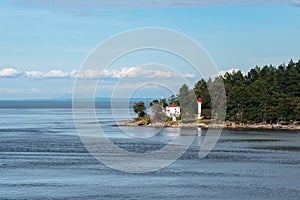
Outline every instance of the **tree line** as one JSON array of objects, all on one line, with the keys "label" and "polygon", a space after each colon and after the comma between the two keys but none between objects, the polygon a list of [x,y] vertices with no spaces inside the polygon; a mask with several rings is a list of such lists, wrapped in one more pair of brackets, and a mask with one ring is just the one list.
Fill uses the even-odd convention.
[{"label": "tree line", "polygon": [[261,67],[257,66],[253,68],[246,74],[244,74],[240,71],[235,71],[232,73],[226,73],[225,75],[217,77],[213,80],[209,79],[208,81],[202,80],[198,81],[190,92],[194,92],[197,97],[202,97],[203,101],[203,116],[210,119],[211,108],[212,110],[208,86],[207,88],[208,82],[213,82],[221,79],[224,83],[226,94],[226,103],[227,107],[226,112],[226,120],[242,123],[276,123],[282,121],[290,122],[291,121],[300,121],[300,60],[295,63],[292,59],[287,65],[283,64],[277,67],[271,65]]},{"label": "tree line", "polygon": [[[270,124],[280,122],[300,121],[300,60],[295,63],[292,59],[287,65],[283,64],[275,67],[271,65],[261,67],[257,66],[251,69],[247,74],[243,74],[240,70],[218,76],[213,79],[209,78],[208,80],[201,79],[195,84],[193,88],[189,88],[185,83],[180,89],[177,95],[173,95],[167,99],[152,101],[150,106],[163,103],[163,107],[169,104],[174,103],[181,106],[181,118],[186,120],[195,119],[197,108],[197,98],[202,98],[202,116],[207,119],[215,118],[219,115],[214,111],[219,110],[217,106],[226,108],[226,116],[225,111],[220,113],[227,120],[238,123],[245,123],[249,124],[258,123],[268,123]],[[133,108],[140,116],[144,114],[145,105],[141,102],[137,102]],[[216,98],[219,105],[212,104],[211,97]],[[225,87],[224,95],[227,99],[220,99],[224,96],[220,95],[218,100],[218,93],[222,93]],[[161,113],[160,109],[156,108],[159,112]]]}]

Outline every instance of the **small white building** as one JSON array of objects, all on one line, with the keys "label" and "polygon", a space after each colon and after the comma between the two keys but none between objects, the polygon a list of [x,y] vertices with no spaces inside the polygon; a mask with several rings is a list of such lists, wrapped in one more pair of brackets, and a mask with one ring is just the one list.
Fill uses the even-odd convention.
[{"label": "small white building", "polygon": [[180,116],[180,106],[177,106],[177,105],[173,103],[173,104],[170,105],[166,107],[166,115],[169,117],[173,117],[171,118],[175,117],[175,118]]}]

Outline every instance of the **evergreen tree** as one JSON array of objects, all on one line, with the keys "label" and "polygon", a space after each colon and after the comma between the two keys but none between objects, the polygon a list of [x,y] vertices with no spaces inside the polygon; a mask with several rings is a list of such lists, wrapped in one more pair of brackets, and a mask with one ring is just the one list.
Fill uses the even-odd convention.
[{"label": "evergreen tree", "polygon": [[[277,67],[271,65],[261,67],[257,66],[250,70],[247,75],[243,75],[241,71],[235,71],[231,73],[227,73],[221,77],[216,77],[214,80],[210,79],[206,81],[202,79],[197,82],[191,92],[186,84],[181,87],[177,96],[183,113],[191,113],[195,105],[191,103],[198,98],[202,98],[202,112],[205,117],[210,117],[215,118],[218,114],[214,112],[227,104],[226,119],[240,123],[276,123],[279,118],[284,118],[288,121],[293,120],[300,120],[300,60],[295,63],[292,59],[287,65],[283,64]],[[224,83],[227,100],[221,99],[222,95],[223,82]],[[212,102],[217,102],[221,105],[212,105]],[[170,102],[174,102],[176,98],[173,96]]]},{"label": "evergreen tree", "polygon": [[185,84],[179,89],[178,98],[178,99],[181,111],[181,118],[183,122],[187,121],[196,120],[196,111],[195,107],[197,99],[193,90],[190,91],[188,86]]},{"label": "evergreen tree", "polygon": [[144,117],[146,114],[146,107],[144,102],[140,101],[141,102],[135,102],[133,106],[133,109],[135,113],[137,113],[139,118]]}]

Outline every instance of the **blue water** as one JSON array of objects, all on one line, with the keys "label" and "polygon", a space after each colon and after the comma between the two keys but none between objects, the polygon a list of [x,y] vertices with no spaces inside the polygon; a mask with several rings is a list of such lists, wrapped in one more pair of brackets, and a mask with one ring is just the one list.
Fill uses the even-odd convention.
[{"label": "blue water", "polygon": [[[221,137],[212,152],[204,159],[198,159],[199,148],[195,142],[182,157],[171,165],[158,171],[142,174],[132,174],[113,170],[96,160],[85,148],[81,142],[74,127],[73,117],[70,102],[30,102],[0,102],[0,199],[158,199],[299,199],[300,193],[300,133],[293,131],[253,131],[223,130]],[[183,130],[177,129],[165,129],[151,139],[132,138],[125,134],[116,126],[108,105],[100,102],[97,107],[97,117],[103,129],[107,135],[116,145],[129,151],[138,152],[146,152],[160,149],[170,141],[170,133]],[[126,127],[127,130],[138,133],[146,131],[147,128],[135,127]],[[121,113],[118,119],[123,119]]]}]

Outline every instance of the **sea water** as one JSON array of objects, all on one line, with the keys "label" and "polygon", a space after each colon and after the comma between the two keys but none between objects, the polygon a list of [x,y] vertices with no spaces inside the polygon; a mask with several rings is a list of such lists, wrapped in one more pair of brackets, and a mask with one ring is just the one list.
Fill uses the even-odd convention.
[{"label": "sea water", "polygon": [[[168,167],[152,172],[140,174],[127,173],[109,168],[97,160],[86,150],[79,137],[74,125],[71,103],[66,101],[62,102],[55,101],[27,102],[0,102],[0,199],[198,199],[300,199],[300,133],[295,131],[224,130],[214,149],[203,159],[199,158],[199,147],[196,142],[176,161]],[[115,126],[116,121],[107,102],[98,102],[97,107],[97,120],[90,123],[100,123],[105,133],[116,145],[128,151],[139,152],[150,152],[162,148],[170,142],[173,132],[179,132],[184,130],[168,128],[160,130],[158,134],[150,138],[134,138],[125,134],[120,127]],[[155,128],[143,127],[126,127],[126,131],[136,134],[147,131],[156,131]],[[128,116],[122,114],[124,110],[120,109],[118,119],[127,119]]]}]

